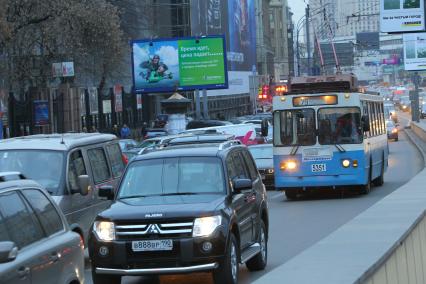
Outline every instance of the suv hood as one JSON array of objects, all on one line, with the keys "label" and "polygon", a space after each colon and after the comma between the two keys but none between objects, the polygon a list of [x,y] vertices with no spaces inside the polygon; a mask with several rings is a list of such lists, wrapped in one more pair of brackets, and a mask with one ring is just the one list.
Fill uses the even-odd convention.
[{"label": "suv hood", "polygon": [[215,214],[219,206],[225,202],[226,196],[224,195],[212,194],[201,194],[199,195],[160,196],[157,196],[118,200],[113,203],[110,208],[99,214],[99,218],[114,221],[124,220],[128,221],[135,220],[143,220],[147,219],[152,220],[158,219],[193,218]]}]

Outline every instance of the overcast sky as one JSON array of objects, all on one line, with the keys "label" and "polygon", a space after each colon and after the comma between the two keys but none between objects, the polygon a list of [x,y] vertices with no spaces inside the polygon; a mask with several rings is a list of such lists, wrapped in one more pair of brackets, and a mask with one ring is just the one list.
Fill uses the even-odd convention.
[{"label": "overcast sky", "polygon": [[[298,21],[304,14],[305,12],[306,5],[304,2],[304,0],[288,0],[288,3],[291,8],[292,12],[294,13],[293,20],[296,25]],[[306,2],[308,2],[307,0]]]}]

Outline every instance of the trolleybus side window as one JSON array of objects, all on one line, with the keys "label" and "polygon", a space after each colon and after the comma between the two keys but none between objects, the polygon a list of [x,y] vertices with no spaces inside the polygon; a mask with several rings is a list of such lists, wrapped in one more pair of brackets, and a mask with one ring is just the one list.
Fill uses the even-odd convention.
[{"label": "trolleybus side window", "polygon": [[[368,109],[368,105],[366,101],[362,101],[363,115],[363,117],[367,118],[362,122],[368,124],[371,122],[369,122]],[[370,127],[370,131],[366,131],[364,134],[365,137],[367,138],[371,136],[371,129]]]},{"label": "trolleybus side window", "polygon": [[383,104],[379,103],[380,112],[381,124],[382,134],[386,134],[385,120],[384,113],[384,108]]},{"label": "trolleybus side window", "polygon": [[370,137],[372,137],[376,135],[375,124],[374,119],[375,121],[374,112],[374,107],[372,103],[370,102],[368,102],[368,111],[370,126]]}]

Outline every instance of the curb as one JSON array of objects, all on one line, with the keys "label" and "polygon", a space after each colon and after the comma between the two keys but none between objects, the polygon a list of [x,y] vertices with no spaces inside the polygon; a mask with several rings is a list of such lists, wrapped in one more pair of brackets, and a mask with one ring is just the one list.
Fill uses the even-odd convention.
[{"label": "curb", "polygon": [[426,153],[422,146],[419,144],[417,140],[420,139],[411,129],[404,129],[404,131],[411,142],[412,142],[422,155],[424,163],[424,167],[426,167]]}]

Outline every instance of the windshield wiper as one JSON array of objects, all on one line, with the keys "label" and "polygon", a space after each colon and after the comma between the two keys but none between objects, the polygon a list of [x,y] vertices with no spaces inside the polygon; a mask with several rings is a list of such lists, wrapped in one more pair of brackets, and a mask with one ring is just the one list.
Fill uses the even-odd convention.
[{"label": "windshield wiper", "polygon": [[341,145],[336,143],[336,144],[333,145],[338,149],[340,153],[343,153],[347,151],[342,147],[344,146]]},{"label": "windshield wiper", "polygon": [[167,193],[157,195],[159,196],[171,196],[186,195],[195,195],[200,194],[202,193],[188,192],[177,192],[173,193]]},{"label": "windshield wiper", "polygon": [[297,145],[295,146],[293,146],[293,147],[290,154],[291,156],[295,156],[296,155],[299,148],[299,146]]},{"label": "windshield wiper", "polygon": [[143,198],[148,196],[146,195],[132,195],[128,196],[121,197],[118,199],[124,199],[139,198]]}]

